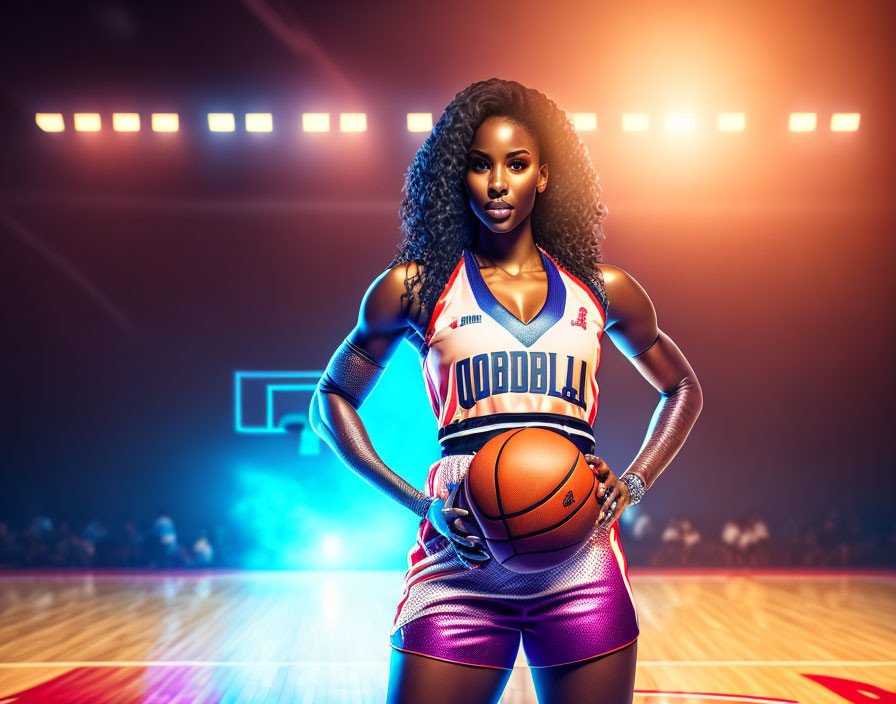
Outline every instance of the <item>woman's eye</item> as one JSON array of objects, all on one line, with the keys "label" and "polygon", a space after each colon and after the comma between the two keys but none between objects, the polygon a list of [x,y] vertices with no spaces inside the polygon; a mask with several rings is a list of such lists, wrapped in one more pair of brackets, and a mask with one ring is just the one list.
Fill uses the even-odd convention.
[{"label": "woman's eye", "polygon": [[481,159],[475,159],[471,161],[471,166],[474,170],[478,170],[483,169],[488,167],[488,163]]},{"label": "woman's eye", "polygon": [[515,171],[521,171],[525,169],[527,165],[525,161],[515,160],[508,165],[512,168],[516,165]]}]

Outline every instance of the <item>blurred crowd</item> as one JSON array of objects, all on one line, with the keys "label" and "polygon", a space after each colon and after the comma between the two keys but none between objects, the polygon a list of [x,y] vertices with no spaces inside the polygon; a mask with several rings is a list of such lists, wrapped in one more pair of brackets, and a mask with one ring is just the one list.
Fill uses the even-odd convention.
[{"label": "blurred crowd", "polygon": [[[844,518],[838,510],[831,508],[819,522],[791,515],[773,527],[758,513],[728,519],[720,525],[706,525],[682,516],[672,516],[662,524],[638,506],[625,514],[621,533],[628,564],[635,566],[674,567],[896,567],[896,518],[860,521],[855,518]],[[134,520],[125,521],[116,531],[94,519],[78,530],[65,520],[55,523],[49,516],[37,515],[26,525],[17,530],[0,520],[0,568],[167,568],[240,567],[243,555],[253,548],[251,537],[233,525],[220,524],[183,539],[166,509],[141,528]]]},{"label": "blurred crowd", "polygon": [[762,516],[754,513],[728,519],[720,526],[697,525],[685,516],[672,516],[661,526],[656,526],[648,513],[635,512],[627,531],[622,531],[624,546],[630,564],[657,567],[680,566],[745,567],[896,567],[896,518],[860,521],[853,517],[846,518],[836,509],[828,509],[821,521],[790,515],[772,529]]},{"label": "blurred crowd", "polygon": [[19,531],[13,530],[6,522],[0,521],[0,569],[17,567],[34,568],[58,567],[63,568],[113,567],[138,568],[236,567],[234,550],[230,550],[232,537],[222,524],[210,530],[205,530],[185,541],[178,534],[173,520],[166,510],[161,510],[147,527],[141,529],[135,521],[127,519],[118,530],[111,530],[100,520],[91,520],[80,531],[64,520],[56,524],[49,516],[37,515]]}]

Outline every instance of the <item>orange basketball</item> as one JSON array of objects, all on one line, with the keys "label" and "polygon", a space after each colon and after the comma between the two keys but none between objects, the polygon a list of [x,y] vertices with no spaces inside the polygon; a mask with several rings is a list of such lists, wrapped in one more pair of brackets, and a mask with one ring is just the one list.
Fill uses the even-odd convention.
[{"label": "orange basketball", "polygon": [[528,427],[509,430],[489,440],[475,455],[463,482],[463,501],[477,520],[491,555],[508,570],[523,573],[542,571],[558,565],[578,551],[590,536],[595,526],[600,509],[597,499],[597,479],[576,445],[558,433],[547,429]]}]

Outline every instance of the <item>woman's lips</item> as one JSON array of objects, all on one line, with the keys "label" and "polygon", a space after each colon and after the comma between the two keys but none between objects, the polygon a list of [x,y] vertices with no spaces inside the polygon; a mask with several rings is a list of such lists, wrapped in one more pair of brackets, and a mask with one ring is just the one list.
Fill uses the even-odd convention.
[{"label": "woman's lips", "polygon": [[513,208],[486,208],[485,212],[491,219],[496,220],[503,220],[510,216]]}]

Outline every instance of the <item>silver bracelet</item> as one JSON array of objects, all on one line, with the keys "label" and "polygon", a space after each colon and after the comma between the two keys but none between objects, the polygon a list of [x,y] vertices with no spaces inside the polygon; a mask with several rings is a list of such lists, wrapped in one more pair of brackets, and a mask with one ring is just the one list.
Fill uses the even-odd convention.
[{"label": "silver bracelet", "polygon": [[642,499],[646,491],[645,484],[641,477],[633,473],[629,473],[620,477],[620,481],[624,482],[628,488],[631,497],[630,506],[639,503]]}]

